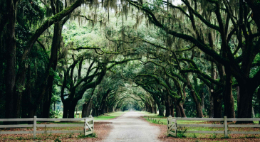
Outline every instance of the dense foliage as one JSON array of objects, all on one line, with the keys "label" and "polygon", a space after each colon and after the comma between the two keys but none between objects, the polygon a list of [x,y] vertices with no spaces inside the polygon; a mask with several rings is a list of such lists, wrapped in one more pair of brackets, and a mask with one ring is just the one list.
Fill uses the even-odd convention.
[{"label": "dense foliage", "polygon": [[0,2],[0,117],[8,118],[32,117],[36,115],[40,117],[54,117],[62,111],[63,118],[75,118],[75,112],[82,111],[82,118],[91,115],[98,115],[113,111],[130,109],[143,110],[155,113],[159,112],[160,116],[195,117],[224,117],[222,116],[249,118],[260,114],[259,106],[260,96],[260,21],[259,2],[250,0],[190,0],[172,1],[166,0],[140,1],[124,0],[120,1],[112,0],[5,0]]}]

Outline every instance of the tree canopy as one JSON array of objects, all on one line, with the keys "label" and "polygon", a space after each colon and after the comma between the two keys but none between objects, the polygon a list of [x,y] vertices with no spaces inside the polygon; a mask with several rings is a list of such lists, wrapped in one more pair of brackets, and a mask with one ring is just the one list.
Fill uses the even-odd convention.
[{"label": "tree canopy", "polygon": [[91,114],[97,116],[108,112],[131,109],[144,110],[155,113],[159,112],[160,116],[195,117],[213,117],[217,118],[225,116],[232,118],[249,118],[260,114],[259,106],[260,94],[260,11],[260,0],[181,0],[181,2],[158,0],[147,1],[141,0],[136,1],[130,0],[104,0],[100,1],[96,0],[5,0],[0,2],[0,94],[0,117],[9,118],[32,117],[36,115],[46,118],[52,117],[58,105],[62,105],[63,118],[74,118],[77,111],[82,111],[82,116],[85,117]]}]

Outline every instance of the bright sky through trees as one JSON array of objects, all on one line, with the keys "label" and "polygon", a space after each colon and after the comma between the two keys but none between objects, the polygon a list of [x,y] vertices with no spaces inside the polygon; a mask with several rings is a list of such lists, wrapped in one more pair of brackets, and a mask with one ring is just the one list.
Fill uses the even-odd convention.
[{"label": "bright sky through trees", "polygon": [[173,4],[176,5],[178,5],[182,3],[182,1],[180,0],[173,0]]}]

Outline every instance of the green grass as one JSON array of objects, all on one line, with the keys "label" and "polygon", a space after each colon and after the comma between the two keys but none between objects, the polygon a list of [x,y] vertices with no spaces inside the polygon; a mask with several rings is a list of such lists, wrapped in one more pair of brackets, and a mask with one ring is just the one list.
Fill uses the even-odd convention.
[{"label": "green grass", "polygon": [[144,118],[148,121],[152,123],[158,124],[159,123],[160,124],[167,125],[167,118],[163,116],[159,116],[158,114],[151,113],[143,111],[140,112],[144,115]]},{"label": "green grass", "polygon": [[86,137],[93,138],[97,138],[97,134],[96,133],[92,133],[92,134],[86,136],[84,135],[80,135],[82,134],[78,135],[78,138],[88,138]]},{"label": "green grass", "polygon": [[101,116],[94,117],[94,120],[107,120],[115,118],[124,114],[125,112],[120,111],[118,112],[108,113],[104,115],[99,115]]},{"label": "green grass", "polygon": [[[79,139],[89,137],[89,138],[93,138],[97,137],[96,133],[94,133],[91,135],[85,136],[81,134],[78,135],[78,133],[64,134],[53,134],[50,133],[46,134],[38,134],[36,139],[39,140],[54,140],[55,142],[59,142],[63,140],[61,139],[73,139],[72,142],[74,139],[72,138],[77,138]],[[0,134],[0,141],[7,140],[33,140],[32,136],[30,135],[25,135],[21,136],[17,135],[12,136],[6,135],[8,136],[3,135],[2,137]],[[94,120],[107,120],[115,118],[124,114],[126,112],[115,112],[111,113],[107,113],[107,114],[96,117],[94,117]],[[42,127],[44,128],[37,128],[37,131],[54,130],[83,130],[82,127],[58,127],[46,128]],[[82,124],[83,127],[84,120],[80,122],[36,122],[39,124],[51,123],[54,124]],[[27,130],[32,130],[32,128],[27,128]]]},{"label": "green grass", "polygon": [[[206,127],[186,127],[184,128],[178,128],[178,131],[183,131],[183,136],[190,138],[195,138],[193,137],[202,138],[209,138],[213,139],[218,138],[224,138],[224,135],[222,134],[199,134],[199,133],[195,135],[190,133],[185,133],[184,131],[186,130],[191,131],[224,131],[224,128],[218,128],[212,127],[214,128]],[[144,114],[144,118],[149,122],[151,123],[158,124],[167,125],[167,117],[158,116],[157,114],[154,114],[146,112],[141,112]],[[214,121],[213,123],[208,121],[197,121],[181,120],[177,120],[177,124],[214,124]],[[229,131],[260,131],[260,129],[256,128],[229,128]],[[246,138],[246,135],[242,135],[241,134],[242,138]],[[252,135],[255,137],[260,137],[260,135]],[[221,122],[215,122],[215,124],[219,124]],[[258,123],[258,121],[254,121],[254,123]],[[250,136],[252,137],[251,134]],[[230,134],[229,136],[231,136]],[[236,137],[237,139],[237,136]]]},{"label": "green grass", "polygon": [[[159,124],[167,125],[167,117],[159,116],[159,115],[147,112],[140,112],[142,113],[146,116],[143,117],[148,121],[152,123],[158,124],[158,120],[159,122]],[[197,121],[181,120],[177,120],[177,123],[180,124],[196,124],[205,122],[207,121]]]},{"label": "green grass", "polygon": [[[101,115],[96,117],[94,117],[94,121],[97,120],[107,120],[115,118],[124,114],[125,113],[127,112],[117,111],[119,112],[107,113],[105,115]],[[80,121],[82,122],[51,122],[49,123],[54,123],[57,124],[55,123],[62,124],[73,124],[71,123],[76,124],[83,124],[84,121]],[[39,124],[45,123],[47,122],[36,122]]]},{"label": "green grass", "polygon": [[155,117],[159,115],[157,114],[156,114],[144,111],[141,111],[139,112],[146,116],[155,116]]},{"label": "green grass", "polygon": [[[154,123],[158,124],[158,120],[161,125],[162,122],[163,125],[167,125],[167,118],[166,117],[158,116],[152,117],[148,116],[150,117],[145,116],[144,118],[148,121]],[[177,123],[180,124],[196,124],[206,122],[204,121],[193,121],[181,120],[177,120]]]}]

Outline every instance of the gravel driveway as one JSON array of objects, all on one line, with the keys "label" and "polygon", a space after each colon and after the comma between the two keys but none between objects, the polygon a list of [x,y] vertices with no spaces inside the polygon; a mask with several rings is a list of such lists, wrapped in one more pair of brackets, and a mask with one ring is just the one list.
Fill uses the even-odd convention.
[{"label": "gravel driveway", "polygon": [[110,133],[106,139],[105,138],[104,142],[159,142],[159,140],[157,138],[160,133],[160,129],[158,127],[150,125],[149,123],[139,118],[142,114],[138,112],[134,111],[130,111],[119,117],[109,121],[112,122],[113,127]]}]

